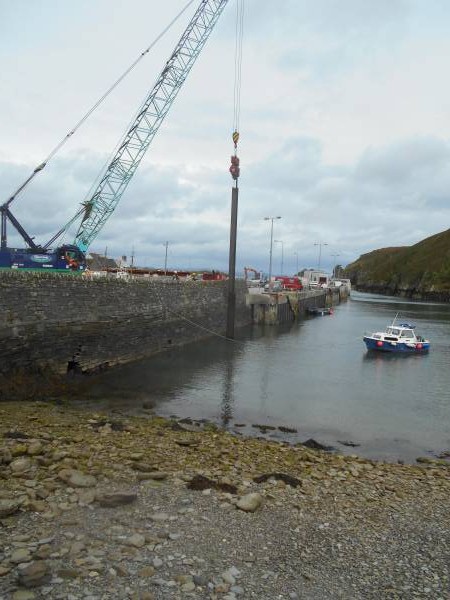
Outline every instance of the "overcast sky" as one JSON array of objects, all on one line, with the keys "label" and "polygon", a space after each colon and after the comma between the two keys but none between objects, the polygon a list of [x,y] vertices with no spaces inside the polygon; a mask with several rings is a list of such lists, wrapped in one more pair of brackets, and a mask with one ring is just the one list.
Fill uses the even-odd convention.
[{"label": "overcast sky", "polygon": [[[241,161],[237,265],[240,272],[245,264],[268,272],[270,225],[263,217],[281,215],[275,223],[273,252],[274,272],[280,272],[283,247],[285,274],[294,272],[298,260],[299,267],[317,267],[320,241],[322,267],[331,268],[334,261],[346,265],[367,251],[386,246],[409,245],[450,226],[450,79],[450,2],[442,0],[246,0],[239,154]],[[188,0],[14,0],[0,0],[0,199],[6,199],[116,79],[184,6]],[[111,219],[91,246],[91,250],[118,257],[134,250],[136,264],[164,266],[164,242],[169,241],[168,267],[228,269],[230,203],[232,182],[228,170],[232,146],[235,24],[235,0],[230,1]],[[194,5],[50,163],[11,208],[30,234],[44,244],[75,212],[155,80],[198,4]]]}]

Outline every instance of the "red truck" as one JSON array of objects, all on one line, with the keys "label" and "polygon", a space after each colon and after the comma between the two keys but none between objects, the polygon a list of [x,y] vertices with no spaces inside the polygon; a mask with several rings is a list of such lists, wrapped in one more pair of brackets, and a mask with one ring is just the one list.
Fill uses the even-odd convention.
[{"label": "red truck", "polygon": [[277,276],[274,281],[280,281],[282,285],[284,290],[298,291],[302,290],[303,286],[301,280],[298,276],[291,277],[283,276]]}]

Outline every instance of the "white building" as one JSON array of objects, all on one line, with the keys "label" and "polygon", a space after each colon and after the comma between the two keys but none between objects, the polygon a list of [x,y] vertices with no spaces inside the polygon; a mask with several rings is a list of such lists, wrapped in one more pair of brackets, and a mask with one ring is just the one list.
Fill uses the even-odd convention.
[{"label": "white building", "polygon": [[305,288],[310,287],[328,287],[331,279],[330,275],[323,271],[316,270],[312,269],[305,269],[302,273],[302,282]]}]

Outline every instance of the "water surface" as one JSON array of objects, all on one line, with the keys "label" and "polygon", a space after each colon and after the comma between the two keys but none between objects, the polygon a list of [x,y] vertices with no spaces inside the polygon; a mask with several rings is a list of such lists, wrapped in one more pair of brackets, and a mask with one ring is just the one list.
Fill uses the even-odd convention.
[{"label": "water surface", "polygon": [[[239,331],[236,343],[214,337],[162,355],[111,370],[95,377],[89,394],[89,402],[103,407],[141,411],[144,403],[153,402],[159,415],[210,419],[236,432],[260,434],[255,424],[294,427],[299,433],[285,436],[278,429],[266,435],[295,442],[312,438],[343,451],[375,458],[412,461],[418,456],[450,450],[450,343],[450,309],[448,305],[414,302],[401,299],[353,292],[350,300],[336,307],[334,315],[308,318],[298,323],[277,327],[254,327]],[[432,350],[426,355],[404,355],[368,353],[362,341],[363,332],[384,329],[398,312],[400,321],[412,322],[417,325],[416,331],[431,340]],[[347,441],[360,445],[351,448],[341,443]]]}]

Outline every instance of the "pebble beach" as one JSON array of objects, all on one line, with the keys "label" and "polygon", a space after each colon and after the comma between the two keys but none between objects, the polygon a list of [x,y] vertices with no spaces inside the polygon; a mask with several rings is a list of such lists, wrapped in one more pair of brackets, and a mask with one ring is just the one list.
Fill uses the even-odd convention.
[{"label": "pebble beach", "polygon": [[450,464],[445,460],[426,458],[414,465],[390,464],[315,450],[303,446],[233,435],[209,423],[189,425],[175,420],[101,413],[79,408],[75,403],[41,402],[1,402],[0,407],[0,600],[27,600],[44,598],[76,600],[124,599],[143,600],[178,599],[242,600],[251,599],[408,599],[413,598],[450,599],[450,534],[448,524],[450,508]]}]

